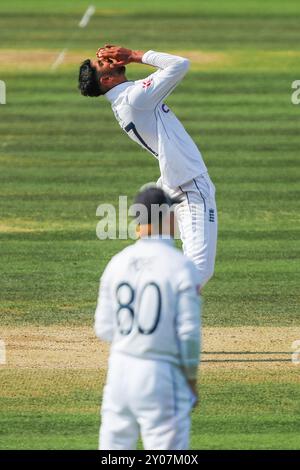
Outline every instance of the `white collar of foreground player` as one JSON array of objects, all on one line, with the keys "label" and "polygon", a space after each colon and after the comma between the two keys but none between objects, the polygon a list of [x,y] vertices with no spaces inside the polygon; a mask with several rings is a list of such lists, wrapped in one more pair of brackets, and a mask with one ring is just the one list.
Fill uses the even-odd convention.
[{"label": "white collar of foreground player", "polygon": [[121,93],[127,88],[132,85],[133,81],[126,81],[117,85],[108,91],[106,92],[104,96],[112,103],[116,100]]},{"label": "white collar of foreground player", "polygon": [[174,245],[174,239],[169,237],[169,235],[148,235],[150,236],[145,236],[141,237],[139,241],[156,241],[165,243],[169,245]]}]

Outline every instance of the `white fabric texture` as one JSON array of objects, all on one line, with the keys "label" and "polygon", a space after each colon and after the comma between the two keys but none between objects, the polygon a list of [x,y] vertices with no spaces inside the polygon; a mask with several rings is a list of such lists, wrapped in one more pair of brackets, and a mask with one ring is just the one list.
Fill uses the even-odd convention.
[{"label": "white fabric texture", "polygon": [[164,102],[166,98],[183,78],[189,68],[189,61],[181,57],[159,52],[149,51],[143,55],[143,63],[155,66],[158,70],[142,80],[121,83],[110,90],[104,95],[111,103],[112,109],[119,124],[129,137],[148,151],[158,159],[162,181],[173,189],[199,175],[207,172],[201,153],[192,139],[176,116]]},{"label": "white fabric texture", "polygon": [[173,241],[159,238],[143,238],[120,252],[108,264],[101,278],[98,302],[95,315],[95,331],[97,336],[103,340],[112,341],[111,352],[118,352],[146,359],[167,361],[179,367],[184,367],[183,359],[180,354],[180,342],[188,340],[198,343],[198,351],[196,350],[193,357],[188,359],[187,368],[191,360],[196,368],[199,360],[200,300],[197,292],[198,286],[198,273],[193,263],[173,246]]},{"label": "white fabric texture", "polygon": [[101,414],[102,418],[100,431],[99,450],[135,450],[138,438],[141,434],[144,450],[183,450],[188,449],[189,443],[190,421],[190,412],[195,399],[181,371],[175,366],[167,362],[159,361],[144,360],[116,353],[111,356],[107,381],[104,391]]},{"label": "white fabric texture", "polygon": [[215,262],[217,243],[217,234],[218,226],[217,211],[215,199],[215,188],[207,173],[199,176],[175,189],[173,189],[162,183],[160,178],[156,184],[161,187],[172,197],[181,197],[183,202],[176,207],[176,216],[180,232],[184,254],[193,261],[198,271],[199,277],[199,284],[203,287],[213,275]]},{"label": "white fabric texture", "polygon": [[198,273],[193,263],[174,247],[172,240],[164,240],[159,237],[144,238],[126,248],[112,259],[107,266],[101,278],[98,303],[95,315],[95,332],[100,339],[112,342],[110,353],[108,377],[104,390],[102,408],[102,421],[100,433],[100,449],[134,449],[140,432],[145,449],[187,449],[190,424],[189,414],[195,398],[190,389],[187,381],[196,377],[199,363],[200,345],[200,303],[198,293]]}]

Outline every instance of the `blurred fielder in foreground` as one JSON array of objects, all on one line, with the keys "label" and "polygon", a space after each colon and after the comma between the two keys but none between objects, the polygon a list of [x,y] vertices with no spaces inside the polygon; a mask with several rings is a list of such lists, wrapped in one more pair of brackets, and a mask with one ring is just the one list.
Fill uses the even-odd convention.
[{"label": "blurred fielder in foreground", "polygon": [[[97,96],[104,95],[110,101],[114,114],[120,125],[130,138],[139,144],[158,159],[160,168],[161,176],[157,183],[172,197],[181,196],[182,201],[176,212],[184,253],[193,260],[198,270],[200,284],[202,288],[214,273],[217,237],[217,213],[215,199],[215,187],[211,181],[199,150],[180,122],[164,102],[166,98],[183,78],[189,68],[189,61],[181,57],[153,51],[143,52],[108,45],[98,50],[96,60],[85,60],[80,67],[79,86],[82,94],[86,96]],[[157,71],[143,80],[128,81],[125,75],[125,65],[133,62],[146,64],[157,67]]]},{"label": "blurred fielder in foreground", "polygon": [[[114,256],[107,266],[101,279],[98,303],[95,316],[95,332],[100,339],[112,342],[107,380],[104,390],[101,415],[100,450],[114,450],[135,449],[140,434],[145,449],[188,449],[190,426],[190,411],[197,401],[196,383],[200,349],[200,316],[197,271],[193,263],[174,247],[172,236],[174,228],[174,214],[171,207],[179,201],[171,199],[161,188],[153,187],[140,192],[136,199],[136,203],[147,209],[139,219],[138,230],[141,239]],[[157,205],[165,210],[155,218],[150,210]]]}]

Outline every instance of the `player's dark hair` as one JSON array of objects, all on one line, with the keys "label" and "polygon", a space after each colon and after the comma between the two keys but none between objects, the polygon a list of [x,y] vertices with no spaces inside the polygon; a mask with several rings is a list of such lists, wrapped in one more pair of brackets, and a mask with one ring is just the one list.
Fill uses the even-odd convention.
[{"label": "player's dark hair", "polygon": [[104,94],[105,92],[101,88],[99,81],[101,74],[97,72],[96,68],[92,66],[90,59],[86,59],[80,66],[79,73],[79,88],[82,95],[92,97],[96,97]]}]

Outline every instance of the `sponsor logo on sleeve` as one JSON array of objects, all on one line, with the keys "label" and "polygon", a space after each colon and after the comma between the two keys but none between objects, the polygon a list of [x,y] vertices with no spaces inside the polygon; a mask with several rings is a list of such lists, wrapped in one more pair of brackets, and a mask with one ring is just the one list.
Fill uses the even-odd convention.
[{"label": "sponsor logo on sleeve", "polygon": [[153,83],[153,79],[147,79],[143,81],[142,84],[143,89],[147,90]]}]

